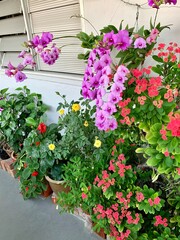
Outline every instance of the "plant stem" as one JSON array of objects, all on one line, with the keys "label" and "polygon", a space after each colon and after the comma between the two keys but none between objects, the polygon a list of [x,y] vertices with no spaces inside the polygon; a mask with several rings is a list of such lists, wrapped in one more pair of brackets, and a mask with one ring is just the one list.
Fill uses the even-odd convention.
[{"label": "plant stem", "polygon": [[157,18],[158,13],[158,9],[156,9],[156,12],[154,20],[154,29],[155,27],[155,26]]},{"label": "plant stem", "polygon": [[80,15],[74,15],[70,18],[75,17],[81,18],[88,22],[98,35],[99,35],[98,31],[96,29],[90,21],[84,17]]},{"label": "plant stem", "polygon": [[80,44],[75,44],[71,43],[73,44],[67,44],[60,46],[60,50],[61,49],[64,47],[72,45],[76,45],[80,46]]},{"label": "plant stem", "polygon": [[63,36],[59,37],[53,38],[53,40],[64,38],[78,38],[75,36]]}]

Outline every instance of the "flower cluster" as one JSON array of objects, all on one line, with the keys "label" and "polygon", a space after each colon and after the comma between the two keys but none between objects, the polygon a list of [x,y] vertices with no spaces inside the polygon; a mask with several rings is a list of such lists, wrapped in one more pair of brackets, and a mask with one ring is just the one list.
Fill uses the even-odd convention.
[{"label": "flower cluster", "polygon": [[[129,74],[130,72],[128,68],[123,65],[116,66],[113,62],[112,55],[111,53],[113,49],[123,52],[124,51],[128,51],[129,48],[140,49],[147,48],[147,44],[151,45],[155,42],[157,37],[160,31],[156,28],[152,30],[147,38],[138,36],[130,37],[128,30],[120,30],[116,33],[112,30],[111,32],[104,34],[103,38],[99,45],[90,52],[87,65],[84,76],[82,86],[82,93],[83,97],[96,101],[96,125],[99,130],[115,130],[118,125],[114,115],[117,111],[117,104],[122,100],[123,92],[126,88],[125,87],[125,83],[128,79]],[[137,92],[140,93],[148,88],[149,95],[154,96],[158,95],[157,88],[159,85],[156,84],[154,87],[154,82],[158,83],[158,80],[149,82],[151,83],[147,87],[147,80],[137,82]],[[127,118],[128,113],[123,113],[125,118],[125,122],[131,123],[135,120]],[[148,71],[147,69],[143,71]]]},{"label": "flower cluster", "polygon": [[162,4],[171,4],[171,3],[175,5],[177,4],[177,0],[148,0],[149,7],[150,6],[152,6],[154,8],[160,8],[158,7]]},{"label": "flower cluster", "polygon": [[[108,170],[103,170],[101,174],[97,175],[94,181],[92,189],[98,187],[98,192],[101,196],[101,203],[96,204],[93,208],[93,216],[95,216],[97,222],[101,227],[104,223],[106,227],[105,229],[112,238],[118,240],[124,240],[129,239],[129,235],[133,236],[134,232],[141,230],[144,217],[143,211],[148,215],[151,220],[151,223],[149,227],[151,229],[155,226],[162,225],[166,227],[167,226],[167,222],[164,218],[162,223],[160,220],[160,217],[162,221],[162,216],[160,215],[155,224],[151,214],[154,214],[162,208],[164,201],[158,196],[159,194],[152,189],[144,185],[141,189],[137,184],[137,173],[134,172],[132,165],[126,165],[126,159],[124,153],[119,153],[118,146],[114,144],[112,154],[113,152],[114,159],[110,161],[109,165]],[[90,190],[86,195],[82,195],[83,198],[92,198],[93,191]],[[124,143],[124,139],[119,139],[115,142],[118,144]],[[125,188],[129,185],[128,181],[131,181],[131,187]],[[108,203],[107,205],[105,199],[108,199]],[[121,149],[125,147],[120,146]],[[99,191],[101,188],[101,194]]]},{"label": "flower cluster", "polygon": [[171,131],[172,136],[176,137],[180,137],[180,115],[179,113],[175,113],[173,117],[173,115],[170,116],[170,121],[167,126],[167,129]]},{"label": "flower cluster", "polygon": [[155,216],[155,220],[156,220],[154,224],[154,226],[164,225],[162,226],[167,227],[168,226],[167,221],[167,220],[165,217],[163,220],[162,216],[158,215],[159,216]]},{"label": "flower cluster", "polygon": [[[53,38],[53,35],[49,32],[43,32],[41,38],[39,35],[35,35],[31,41],[24,44],[27,48],[27,51],[23,50],[18,56],[19,58],[23,58],[23,61],[16,67],[14,67],[10,62],[8,65],[8,69],[5,70],[5,74],[10,77],[14,76],[16,80],[16,82],[20,82],[24,81],[27,77],[22,71],[29,65],[33,68],[37,65],[34,58],[38,53],[42,59],[44,63],[51,65],[55,63],[55,62],[59,57],[60,50],[56,46],[56,44],[51,44],[53,45],[49,48],[48,49],[48,44],[52,42]],[[35,51],[35,55],[31,54],[32,49],[33,50]]]}]

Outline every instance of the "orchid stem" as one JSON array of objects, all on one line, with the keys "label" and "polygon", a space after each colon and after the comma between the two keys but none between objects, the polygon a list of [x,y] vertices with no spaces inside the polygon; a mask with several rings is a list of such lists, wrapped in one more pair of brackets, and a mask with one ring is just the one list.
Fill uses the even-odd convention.
[{"label": "orchid stem", "polygon": [[71,43],[73,44],[66,44],[61,46],[60,49],[62,49],[64,47],[72,45],[76,45],[80,46],[80,44],[75,44]]},{"label": "orchid stem", "polygon": [[156,9],[156,12],[154,22],[154,29],[155,27],[155,26],[157,18],[158,13],[158,9]]}]

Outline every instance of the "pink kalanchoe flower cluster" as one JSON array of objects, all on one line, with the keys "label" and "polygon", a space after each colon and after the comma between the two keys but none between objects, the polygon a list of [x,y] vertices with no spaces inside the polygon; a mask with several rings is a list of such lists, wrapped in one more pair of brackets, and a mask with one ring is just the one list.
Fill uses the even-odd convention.
[{"label": "pink kalanchoe flower cluster", "polygon": [[142,192],[136,192],[136,199],[138,202],[142,202],[144,200],[144,196]]},{"label": "pink kalanchoe flower cluster", "polygon": [[155,216],[155,220],[156,220],[154,224],[154,226],[156,226],[163,225],[161,226],[167,227],[168,226],[167,219],[168,218],[164,218],[164,220],[160,215],[156,215],[158,216]]},{"label": "pink kalanchoe flower cluster", "polygon": [[156,197],[153,201],[150,197],[148,200],[148,201],[150,205],[151,206],[158,205],[160,203],[161,199],[158,197]]},{"label": "pink kalanchoe flower cluster", "polygon": [[112,225],[110,225],[111,234],[110,235],[111,237],[115,237],[116,240],[127,240],[129,236],[131,233],[132,232],[128,229],[124,232],[120,232],[120,234],[118,230],[117,232],[117,229]]},{"label": "pink kalanchoe flower cluster", "polygon": [[166,137],[167,132],[164,127],[164,125],[163,125],[161,130],[160,131],[161,136],[162,134],[162,139],[165,140],[167,140],[167,135]]},{"label": "pink kalanchoe flower cluster", "polygon": [[94,180],[94,184],[98,183],[97,184],[97,186],[102,188],[103,192],[107,192],[105,191],[111,186],[115,184],[115,180],[114,178],[110,179],[109,177],[109,173],[108,175],[107,171],[102,171],[102,179],[100,179],[97,175],[96,178]]},{"label": "pink kalanchoe flower cluster", "polygon": [[175,116],[171,116],[170,119],[170,121],[167,126],[167,129],[171,131],[172,136],[176,137],[180,137],[180,114],[176,113]]}]

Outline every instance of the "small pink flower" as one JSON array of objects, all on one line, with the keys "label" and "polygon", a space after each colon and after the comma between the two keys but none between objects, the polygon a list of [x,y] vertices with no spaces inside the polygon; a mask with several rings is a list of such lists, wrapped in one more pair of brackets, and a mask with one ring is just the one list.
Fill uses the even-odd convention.
[{"label": "small pink flower", "polygon": [[81,199],[86,199],[88,197],[86,193],[85,195],[84,191],[81,196],[83,198]]},{"label": "small pink flower", "polygon": [[180,168],[176,168],[178,175],[180,175]]},{"label": "small pink flower", "polygon": [[139,192],[136,193],[136,198],[138,202],[140,202],[144,200],[144,197],[143,193]]},{"label": "small pink flower", "polygon": [[169,153],[167,149],[166,150],[164,153],[164,154],[167,158],[169,155]]},{"label": "small pink flower", "polygon": [[150,198],[149,197],[148,201],[151,207],[152,205],[153,207],[154,203],[153,200]]},{"label": "small pink flower", "polygon": [[154,200],[154,204],[157,205],[160,203],[161,199],[158,197],[157,196]]}]

